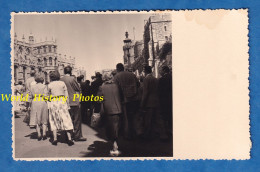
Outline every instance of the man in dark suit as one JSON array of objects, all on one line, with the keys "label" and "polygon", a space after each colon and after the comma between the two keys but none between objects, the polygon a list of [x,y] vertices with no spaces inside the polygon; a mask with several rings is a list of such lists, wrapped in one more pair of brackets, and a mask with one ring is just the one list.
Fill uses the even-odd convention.
[{"label": "man in dark suit", "polygon": [[159,80],[158,90],[159,94],[160,108],[161,115],[164,122],[164,124],[169,134],[172,133],[172,75],[170,74],[170,70],[168,66],[163,66],[161,70],[161,77]]},{"label": "man in dark suit", "polygon": [[138,110],[139,106],[138,99],[138,91],[139,83],[136,77],[133,73],[126,71],[124,71],[124,66],[122,63],[118,63],[116,66],[117,73],[114,77],[114,82],[118,85],[121,96],[123,108],[124,124],[124,132],[125,136],[127,139],[131,139],[135,136],[134,123],[134,119]]},{"label": "man in dark suit", "polygon": [[[91,107],[90,101],[82,101],[81,104],[81,111],[82,121],[86,123],[90,122],[89,121],[88,116],[89,113],[88,112],[90,111]],[[82,96],[87,97],[87,96],[91,96],[90,81],[88,80],[84,81],[86,82],[81,82],[81,88]]]},{"label": "man in dark suit", "polygon": [[64,72],[65,76],[60,79],[60,80],[64,82],[66,86],[68,91],[70,108],[69,111],[71,118],[73,122],[74,128],[74,140],[77,141],[87,141],[85,140],[87,139],[82,136],[81,121],[81,116],[80,109],[79,105],[80,105],[79,99],[76,98],[73,102],[74,96],[74,94],[79,94],[80,92],[80,87],[75,78],[76,77],[71,76],[72,70],[73,69],[69,66],[67,66],[64,68]]},{"label": "man in dark suit", "polygon": [[161,138],[161,139],[165,139],[165,132],[159,115],[159,111],[158,90],[158,81],[152,74],[152,70],[151,66],[145,66],[144,69],[145,77],[143,83],[143,93],[141,103],[141,109],[143,110],[144,114],[144,137],[148,139],[150,139],[154,136],[156,136],[153,134],[159,134]]},{"label": "man in dark suit", "polygon": [[[102,73],[101,75],[98,71],[95,76],[95,80],[91,83],[91,93],[93,96],[97,96],[98,91],[100,86],[103,84],[102,75]],[[94,113],[96,113],[100,112],[101,104],[98,102],[93,101],[92,103],[94,107]]]}]

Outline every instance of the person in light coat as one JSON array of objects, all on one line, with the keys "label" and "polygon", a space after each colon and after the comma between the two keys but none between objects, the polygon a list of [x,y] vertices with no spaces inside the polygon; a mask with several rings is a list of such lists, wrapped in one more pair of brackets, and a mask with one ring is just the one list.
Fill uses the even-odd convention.
[{"label": "person in light coat", "polygon": [[99,89],[98,94],[98,96],[103,96],[104,99],[102,103],[103,108],[103,112],[106,123],[106,133],[108,138],[113,144],[113,149],[109,153],[113,156],[117,156],[121,153],[118,149],[118,142],[119,124],[120,118],[122,115],[122,111],[121,100],[120,96],[119,89],[116,83],[114,83],[112,74],[107,74],[103,77],[105,81]]}]

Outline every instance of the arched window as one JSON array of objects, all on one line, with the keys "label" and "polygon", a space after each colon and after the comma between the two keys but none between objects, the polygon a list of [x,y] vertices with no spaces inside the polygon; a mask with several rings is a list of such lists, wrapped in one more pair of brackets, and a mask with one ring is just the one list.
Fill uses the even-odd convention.
[{"label": "arched window", "polygon": [[164,26],[164,30],[167,31],[167,26]]},{"label": "arched window", "polygon": [[26,67],[24,65],[23,70],[23,80],[26,81]]},{"label": "arched window", "polygon": [[48,59],[44,58],[44,66],[47,66],[47,60]]},{"label": "arched window", "polygon": [[44,72],[44,79],[46,83],[48,80],[48,76],[47,72]]},{"label": "arched window", "polygon": [[49,65],[52,66],[52,57],[49,57]]},{"label": "arched window", "polygon": [[54,61],[54,66],[57,66],[57,58],[55,58]]},{"label": "arched window", "polygon": [[14,67],[14,80],[16,84],[18,80],[17,79],[17,68],[18,68],[15,64]]}]

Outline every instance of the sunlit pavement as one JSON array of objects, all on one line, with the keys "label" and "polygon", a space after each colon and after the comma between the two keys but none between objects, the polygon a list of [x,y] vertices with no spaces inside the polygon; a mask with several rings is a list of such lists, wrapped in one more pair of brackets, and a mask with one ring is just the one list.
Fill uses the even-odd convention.
[{"label": "sunlit pavement", "polygon": [[[85,124],[82,125],[83,136],[88,140],[84,142],[77,142],[72,146],[68,146],[64,138],[64,134],[61,133],[58,139],[58,146],[53,146],[49,140],[50,139],[38,141],[37,138],[37,134],[35,129],[31,129],[23,122],[24,116],[20,116],[20,118],[15,118],[14,126],[15,136],[14,134],[15,142],[14,152],[15,154],[15,158],[76,158],[76,157],[80,158],[87,157],[85,158],[98,157],[110,157],[109,152],[111,148],[111,144],[107,142],[104,133],[104,129],[100,129],[97,131]],[[162,142],[158,140],[149,141],[149,142],[137,140],[131,141],[127,141],[123,139],[119,139],[119,150],[123,153],[119,156],[128,157],[172,157],[172,142]]]}]

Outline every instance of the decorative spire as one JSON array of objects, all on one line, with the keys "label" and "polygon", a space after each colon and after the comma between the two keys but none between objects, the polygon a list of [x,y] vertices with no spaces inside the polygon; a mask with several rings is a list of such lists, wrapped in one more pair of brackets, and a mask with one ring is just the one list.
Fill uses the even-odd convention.
[{"label": "decorative spire", "polygon": [[128,39],[129,34],[128,34],[127,30],[125,33],[126,39]]}]

